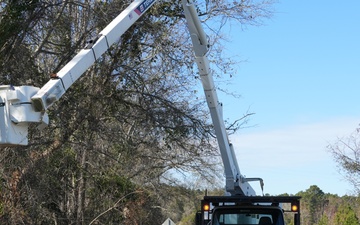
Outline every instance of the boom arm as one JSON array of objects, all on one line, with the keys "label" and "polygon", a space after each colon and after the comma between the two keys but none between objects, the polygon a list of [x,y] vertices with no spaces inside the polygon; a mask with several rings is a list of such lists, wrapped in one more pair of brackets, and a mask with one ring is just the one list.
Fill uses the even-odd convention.
[{"label": "boom arm", "polygon": [[96,39],[91,42],[86,48],[82,50],[66,65],[42,88],[31,99],[34,105],[35,111],[44,111],[48,108],[63,95],[70,86],[114,43],[118,41],[119,37],[129,29],[132,24],[155,3],[156,0],[136,0],[131,4],[121,13],[105,28],[100,32]]},{"label": "boom arm", "polygon": [[207,38],[203,29],[195,8],[193,4],[190,0],[182,0],[183,2],[185,15],[193,45],[193,49],[195,53],[195,58],[198,68],[207,103],[209,108],[219,147],[225,170],[226,184],[226,191],[233,195],[239,195],[254,196],[255,192],[248,182],[249,181],[260,181],[262,188],[263,186],[262,178],[246,178],[241,175],[232,144],[229,142],[224,122],[222,116],[222,105],[219,101],[213,79],[212,72],[210,69],[209,61],[207,57],[207,53],[209,49],[209,45],[207,41]]},{"label": "boom arm", "polygon": [[27,86],[14,87],[9,85],[0,86],[0,145],[4,146],[21,145],[28,145],[28,129],[29,123],[40,123],[40,129],[48,124],[48,118],[46,111],[52,104],[61,98],[61,97],[74,82],[114,43],[119,40],[120,36],[130,28],[156,1],[157,0],[135,0],[123,11],[107,26],[102,30],[96,38],[83,49],[56,74],[51,75],[51,80],[46,83],[40,90],[37,87]]}]

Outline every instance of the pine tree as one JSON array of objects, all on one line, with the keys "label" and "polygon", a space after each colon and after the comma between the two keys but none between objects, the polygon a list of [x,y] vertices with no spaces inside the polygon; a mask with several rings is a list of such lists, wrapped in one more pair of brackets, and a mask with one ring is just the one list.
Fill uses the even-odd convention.
[{"label": "pine tree", "polygon": [[318,223],[316,224],[319,225],[329,225],[329,220],[327,216],[325,215],[323,215],[320,219]]},{"label": "pine tree", "polygon": [[334,224],[337,225],[358,225],[360,221],[359,220],[356,215],[354,210],[348,205],[344,205],[340,207],[339,208],[335,215],[335,219]]}]

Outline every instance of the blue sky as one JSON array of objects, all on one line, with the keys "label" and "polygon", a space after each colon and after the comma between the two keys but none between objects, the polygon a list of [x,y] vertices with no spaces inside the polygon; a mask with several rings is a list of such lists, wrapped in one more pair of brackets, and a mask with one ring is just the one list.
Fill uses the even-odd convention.
[{"label": "blue sky", "polygon": [[[265,26],[253,27],[249,26],[243,29],[233,23],[227,32],[229,42],[225,44],[227,56],[233,56],[237,60],[246,60],[239,64],[236,76],[230,80],[231,84],[226,88],[241,95],[238,99],[219,93],[220,99],[224,104],[224,118],[233,120],[241,117],[249,107],[254,114],[249,123],[255,127],[243,129],[230,137],[235,147],[241,172],[248,177],[262,177],[265,182],[265,193],[276,194],[286,193],[295,194],[299,191],[304,191],[312,185],[318,185],[324,192],[342,195],[352,193],[353,188],[339,173],[335,162],[326,147],[329,143],[335,142],[338,137],[346,137],[354,131],[360,122],[360,12],[360,1],[295,0],[289,1],[284,0],[273,6],[276,12],[272,18],[264,21]],[[252,186],[259,191],[255,182]]]}]

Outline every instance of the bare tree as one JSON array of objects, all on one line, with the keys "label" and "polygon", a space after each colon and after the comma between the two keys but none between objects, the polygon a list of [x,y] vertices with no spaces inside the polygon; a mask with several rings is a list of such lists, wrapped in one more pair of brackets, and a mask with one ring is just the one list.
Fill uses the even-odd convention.
[{"label": "bare tree", "polygon": [[360,194],[360,128],[358,128],[348,137],[344,138],[340,138],[334,143],[328,146],[329,151],[331,152],[335,160],[338,164],[340,170],[348,182],[349,182],[353,185],[356,192]]}]

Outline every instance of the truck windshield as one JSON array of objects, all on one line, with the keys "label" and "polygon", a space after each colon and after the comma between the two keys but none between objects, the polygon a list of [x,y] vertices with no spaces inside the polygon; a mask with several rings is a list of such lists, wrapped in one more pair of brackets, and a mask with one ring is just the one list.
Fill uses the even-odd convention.
[{"label": "truck windshield", "polygon": [[283,216],[280,209],[269,208],[259,209],[250,208],[248,209],[240,208],[238,209],[227,209],[215,211],[213,215],[213,225],[285,225],[284,222]]}]

